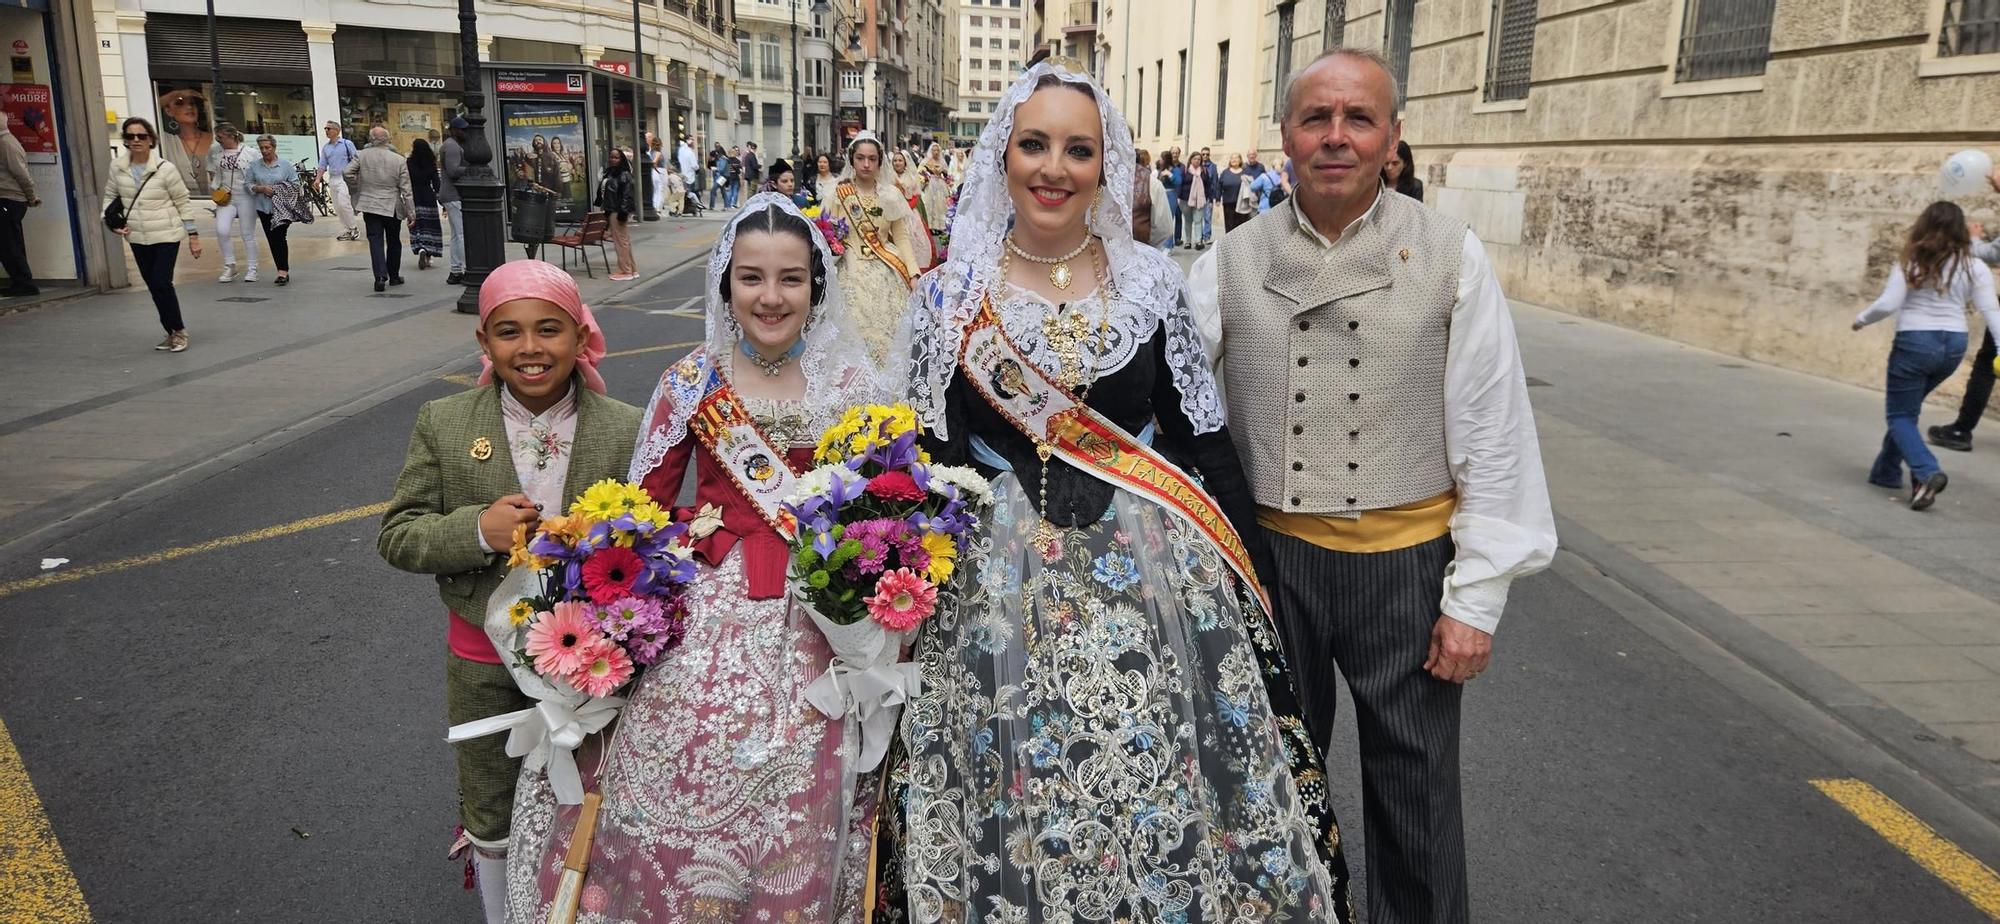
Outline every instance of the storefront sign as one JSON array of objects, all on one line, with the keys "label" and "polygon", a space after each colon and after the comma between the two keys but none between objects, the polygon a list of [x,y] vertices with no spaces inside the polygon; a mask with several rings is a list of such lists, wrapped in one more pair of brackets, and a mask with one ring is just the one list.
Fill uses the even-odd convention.
[{"label": "storefront sign", "polygon": [[599,69],[624,76],[631,76],[631,66],[629,62],[600,60],[594,64]]},{"label": "storefront sign", "polygon": [[32,84],[0,84],[0,110],[4,110],[9,118],[8,130],[18,140],[28,155],[55,155],[57,151],[53,114],[52,94],[48,85]]},{"label": "storefront sign", "polygon": [[575,95],[580,96],[585,94],[585,74],[578,72],[550,71],[536,71],[516,69],[498,69],[493,72],[495,92],[501,94],[551,95]]},{"label": "storefront sign", "polygon": [[442,91],[446,89],[446,78],[435,76],[385,75],[369,74],[366,78],[368,86],[377,88],[431,90]]}]

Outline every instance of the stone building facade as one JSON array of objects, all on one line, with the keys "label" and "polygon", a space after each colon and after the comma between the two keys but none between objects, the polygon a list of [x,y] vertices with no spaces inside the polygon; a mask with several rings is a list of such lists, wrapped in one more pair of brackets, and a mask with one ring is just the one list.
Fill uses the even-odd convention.
[{"label": "stone building facade", "polygon": [[[1939,166],[1950,153],[1970,147],[2000,148],[1991,101],[2000,99],[2000,22],[1983,22],[1960,0],[1390,0],[1349,0],[1343,25],[1345,42],[1384,48],[1406,71],[1405,137],[1412,145],[1433,206],[1467,220],[1487,244],[1509,295],[1686,343],[1878,388],[1891,325],[1852,334],[1847,322],[1878,294],[1910,221],[1940,193]],[[1985,193],[1960,200],[1972,219],[2000,226],[2000,198]]]}]

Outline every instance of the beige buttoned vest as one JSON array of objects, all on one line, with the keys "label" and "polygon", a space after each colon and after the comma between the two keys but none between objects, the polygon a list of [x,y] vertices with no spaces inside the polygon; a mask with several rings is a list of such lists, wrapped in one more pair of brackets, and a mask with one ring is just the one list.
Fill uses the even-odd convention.
[{"label": "beige buttoned vest", "polygon": [[1217,258],[1220,307],[1226,348],[1222,370],[1231,430],[1260,505],[1284,512],[1337,515],[1400,506],[1442,494],[1453,487],[1444,444],[1444,378],[1450,320],[1456,299],[1466,226],[1386,189],[1372,219],[1364,220],[1350,238],[1328,249],[1312,237],[1291,205],[1270,210],[1222,237]]}]

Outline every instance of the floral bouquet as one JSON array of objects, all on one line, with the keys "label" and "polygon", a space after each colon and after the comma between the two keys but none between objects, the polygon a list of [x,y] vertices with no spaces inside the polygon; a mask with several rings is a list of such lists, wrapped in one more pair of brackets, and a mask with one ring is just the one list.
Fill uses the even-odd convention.
[{"label": "floral bouquet", "polygon": [[899,705],[918,690],[915,665],[900,661],[902,645],[935,611],[942,583],[952,575],[964,537],[978,525],[978,512],[991,502],[990,486],[969,468],[933,465],[915,443],[921,430],[909,405],[856,406],[822,435],[815,453],[816,468],[805,474],[785,506],[800,523],[790,564],[794,592],[828,640],[834,655],[828,670],[807,689],[807,700],[832,719],[853,713],[863,725],[860,771],[878,765],[893,733]]},{"label": "floral bouquet", "polygon": [[607,726],[625,700],[615,695],[644,667],[659,661],[683,636],[686,609],[682,589],[695,575],[695,564],[680,540],[686,529],[638,486],[605,479],[589,488],[564,515],[546,518],[532,535],[524,525],[517,531],[508,562],[513,569],[492,595],[485,628],[522,691],[539,702],[533,708],[452,727],[448,740],[456,742],[508,730],[507,754],[525,758],[532,767],[548,766],[551,783],[561,804],[577,804],[584,795],[571,753],[588,734]]},{"label": "floral bouquet", "polygon": [[816,203],[801,209],[801,213],[821,234],[833,255],[839,258],[844,252],[845,240],[850,230],[849,222],[844,218],[828,215],[824,207]]}]

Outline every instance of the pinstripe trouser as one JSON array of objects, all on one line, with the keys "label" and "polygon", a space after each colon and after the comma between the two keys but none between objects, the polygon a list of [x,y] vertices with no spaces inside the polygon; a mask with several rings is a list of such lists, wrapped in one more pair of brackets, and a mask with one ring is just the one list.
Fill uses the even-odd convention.
[{"label": "pinstripe trouser", "polygon": [[1346,678],[1355,703],[1363,782],[1368,920],[1373,924],[1459,924],[1469,919],[1459,770],[1460,686],[1436,679],[1422,668],[1439,608],[1444,573],[1455,552],[1449,535],[1402,551],[1362,554],[1336,552],[1265,529],[1274,556],[1277,621],[1310,729],[1324,740],[1334,726],[1337,701],[1334,667]]}]

